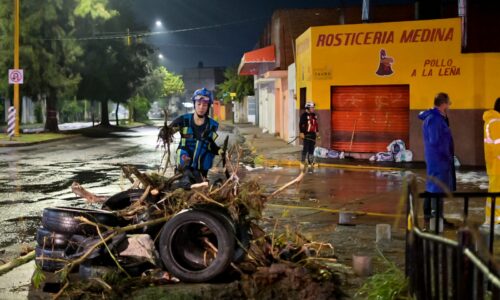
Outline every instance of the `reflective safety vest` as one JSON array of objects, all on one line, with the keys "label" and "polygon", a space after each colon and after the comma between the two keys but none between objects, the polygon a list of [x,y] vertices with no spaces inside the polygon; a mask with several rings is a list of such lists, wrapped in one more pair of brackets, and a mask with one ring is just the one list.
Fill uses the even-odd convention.
[{"label": "reflective safety vest", "polygon": [[483,113],[484,127],[484,146],[486,167],[488,175],[500,175],[500,113],[494,110],[489,110]]},{"label": "reflective safety vest", "polygon": [[218,123],[212,119],[208,117],[208,123],[205,130],[201,134],[200,140],[195,138],[193,129],[195,125],[193,118],[193,114],[186,114],[181,116],[182,120],[179,131],[181,135],[181,139],[177,151],[177,166],[181,168],[187,166],[195,169],[208,171],[212,167],[212,163],[215,155],[211,146],[215,141],[218,136],[216,132],[218,128]]}]

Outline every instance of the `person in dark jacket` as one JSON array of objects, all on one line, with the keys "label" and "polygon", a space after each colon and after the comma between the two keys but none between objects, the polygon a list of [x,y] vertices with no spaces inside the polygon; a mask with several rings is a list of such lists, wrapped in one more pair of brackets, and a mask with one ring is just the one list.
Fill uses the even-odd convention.
[{"label": "person in dark jacket", "polygon": [[[426,191],[432,193],[441,193],[456,190],[456,179],[454,163],[454,145],[447,115],[448,110],[451,104],[449,97],[446,93],[438,93],[434,100],[434,108],[420,113],[419,117],[423,122],[423,131],[425,158],[427,169],[427,174]],[[443,217],[443,201],[439,198],[426,198],[424,201],[424,219],[426,227],[428,227],[430,218],[436,216],[437,205],[439,205],[440,211],[439,219]],[[450,225],[452,224],[443,219],[444,225]]]},{"label": "person in dark jacket", "polygon": [[189,188],[191,184],[199,183],[205,180],[209,170],[212,166],[213,160],[216,155],[222,154],[222,150],[215,142],[217,137],[218,123],[208,116],[210,107],[213,101],[211,92],[204,88],[195,91],[192,97],[194,108],[194,113],[187,114],[183,115],[172,121],[169,127],[173,128],[175,133],[177,130],[181,135],[181,139],[176,154],[177,158],[176,163],[176,172],[181,172],[185,175],[180,181],[179,187],[185,188]]},{"label": "person in dark jacket", "polygon": [[315,104],[311,101],[308,101],[305,105],[305,112],[301,115],[299,125],[300,132],[299,136],[303,141],[303,147],[301,161],[300,165],[301,171],[305,169],[306,159],[307,157],[307,162],[310,166],[313,162],[313,158],[316,141],[317,138],[319,138],[318,134],[319,130],[317,116],[314,111]]}]

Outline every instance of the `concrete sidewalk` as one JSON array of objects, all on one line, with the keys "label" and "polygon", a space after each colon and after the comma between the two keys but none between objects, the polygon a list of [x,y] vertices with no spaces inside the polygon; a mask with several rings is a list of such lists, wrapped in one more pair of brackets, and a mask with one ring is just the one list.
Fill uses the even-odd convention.
[{"label": "concrete sidewalk", "polygon": [[[301,156],[302,146],[290,144],[275,136],[268,133],[263,133],[262,129],[252,124],[231,124],[234,128],[234,132],[244,137],[246,142],[249,146],[253,153],[261,157],[265,165],[298,166]],[[425,164],[417,162],[415,163],[376,162],[370,162],[369,160],[357,159],[343,159],[317,158],[316,161],[320,167],[329,167],[355,169],[368,169],[379,170],[396,171],[406,169],[425,168]]]}]

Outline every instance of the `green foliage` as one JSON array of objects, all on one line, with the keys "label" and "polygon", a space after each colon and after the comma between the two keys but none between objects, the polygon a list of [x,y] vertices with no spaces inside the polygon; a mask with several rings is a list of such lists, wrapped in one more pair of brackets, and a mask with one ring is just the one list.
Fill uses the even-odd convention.
[{"label": "green foliage", "polygon": [[255,166],[260,166],[264,164],[265,163],[265,159],[262,155],[258,155],[255,157],[253,162]]},{"label": "green foliage", "polygon": [[181,77],[181,76],[175,74],[170,72],[165,68],[164,67],[160,67],[160,72],[164,75],[163,84],[163,95],[161,96],[170,96],[179,95],[183,93],[185,89],[184,83]]},{"label": "green foliage", "polygon": [[356,294],[355,298],[379,300],[411,299],[408,294],[408,281],[403,271],[402,271],[392,262],[385,258],[377,247],[380,256],[386,264],[387,268],[384,272],[375,274],[368,279]]},{"label": "green foliage", "polygon": [[[48,113],[57,109],[58,99],[72,98],[75,94],[81,79],[78,66],[82,64],[81,58],[83,54],[82,44],[86,42],[75,38],[82,33],[82,28],[88,28],[85,23],[96,23],[100,20],[107,20],[117,15],[117,11],[108,9],[108,0],[47,0],[45,1],[21,1],[20,62],[25,74],[26,81],[21,87],[21,94],[36,97],[40,95],[45,95],[47,100],[46,104]],[[0,78],[6,78],[6,71],[13,66],[13,13],[13,2],[9,0],[0,0]],[[50,113],[47,118],[46,129],[51,130],[57,130],[57,120],[54,113]],[[6,96],[6,92],[12,89],[6,85],[7,80],[0,80],[0,90]]]},{"label": "green foliage", "polygon": [[63,101],[63,102],[60,109],[60,114],[59,114],[61,122],[70,122],[79,121],[83,120],[84,112],[84,110],[83,103],[77,101],[75,97],[73,100],[69,100]]},{"label": "green foliage", "polygon": [[143,121],[148,120],[148,118],[147,114],[151,106],[150,102],[145,98],[138,95],[135,96],[130,99],[133,110],[133,120],[136,121]]},{"label": "green foliage", "polygon": [[35,104],[34,111],[36,122],[37,123],[42,123],[43,121],[43,116],[42,105],[40,101],[37,101]]},{"label": "green foliage", "polygon": [[[217,86],[217,98],[222,99],[227,103],[230,101],[242,101],[244,96],[253,95],[254,93],[253,80],[253,76],[239,76],[237,73],[237,67],[228,67],[224,73],[225,81]],[[237,93],[233,100],[231,97],[230,93]]]},{"label": "green foliage", "polygon": [[159,66],[141,80],[141,84],[137,89],[137,94],[138,94],[146,98],[155,100],[161,97],[171,96],[175,95],[179,95],[184,93],[185,86],[181,76],[175,74],[169,71],[163,66]]},{"label": "green foliage", "polygon": [[108,0],[80,0],[77,6],[73,12],[77,15],[83,17],[90,15],[92,20],[101,19],[107,20],[117,15],[118,15],[118,11],[114,10],[110,10],[107,8]]},{"label": "green foliage", "polygon": [[42,270],[39,266],[35,264],[35,269],[32,278],[32,282],[35,289],[39,289],[41,285],[45,280],[46,279],[45,275]]},{"label": "green foliage", "polygon": [[[101,102],[101,125],[109,125],[107,101],[111,99],[119,103],[125,103],[134,95],[138,94],[148,98],[155,89],[155,84],[145,83],[147,78],[154,69],[154,51],[149,45],[134,39],[129,45],[127,40],[115,39],[107,40],[90,40],[85,43],[83,61],[86,63],[81,66],[82,81],[78,91],[78,98],[95,100]],[[138,31],[142,30],[141,26],[134,23],[133,15],[130,9],[130,0],[110,0],[110,9],[116,9],[120,14],[103,22],[90,22],[86,24],[88,28],[86,33],[88,36],[92,32],[123,32],[127,27]],[[140,91],[141,86],[145,87]]]}]

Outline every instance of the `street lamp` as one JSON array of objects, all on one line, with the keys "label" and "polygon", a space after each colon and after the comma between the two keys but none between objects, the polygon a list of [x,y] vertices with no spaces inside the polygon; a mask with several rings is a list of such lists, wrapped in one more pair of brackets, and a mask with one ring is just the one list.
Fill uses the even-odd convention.
[{"label": "street lamp", "polygon": [[162,27],[163,26],[161,21],[160,20],[156,20],[155,24],[157,28],[158,27]]},{"label": "street lamp", "polygon": [[158,53],[158,58],[161,60],[165,59],[164,58],[164,56],[160,53],[159,55]]}]

